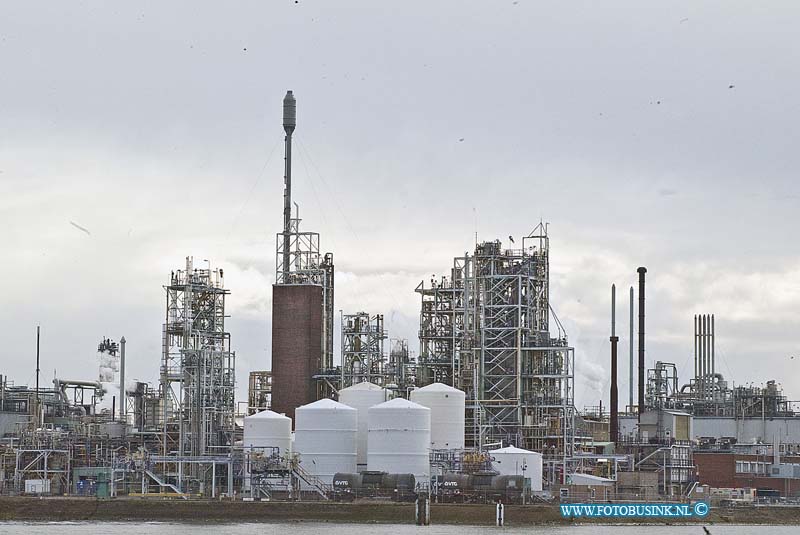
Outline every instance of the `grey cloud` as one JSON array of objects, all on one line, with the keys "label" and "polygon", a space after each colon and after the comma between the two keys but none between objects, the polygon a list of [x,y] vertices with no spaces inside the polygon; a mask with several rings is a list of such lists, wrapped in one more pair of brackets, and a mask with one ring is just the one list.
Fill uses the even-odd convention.
[{"label": "grey cloud", "polygon": [[[100,2],[54,6],[46,11],[22,2],[0,5],[0,60],[7,83],[0,84],[0,218],[4,230],[0,276],[7,284],[0,320],[4,326],[3,371],[22,382],[30,376],[31,327],[40,321],[48,334],[47,366],[82,368],[80,358],[105,334],[123,333],[140,354],[133,362],[136,376],[156,378],[165,279],[191,253],[226,269],[234,314],[229,323],[242,366],[262,366],[269,357],[269,286],[274,269],[274,238],[281,224],[282,180],[280,101],[287,88],[299,97],[295,189],[305,229],[321,232],[323,251],[333,251],[341,278],[336,305],[394,311],[393,331],[415,343],[418,300],[412,289],[420,279],[447,273],[453,260],[478,240],[521,236],[543,218],[551,223],[553,305],[566,325],[588,375],[608,358],[600,349],[608,336],[608,288],[613,281],[626,290],[639,264],[650,267],[648,359],[687,361],[692,313],[716,312],[725,353],[740,381],[760,379],[765,371],[754,363],[774,359],[791,397],[800,391],[800,379],[780,359],[796,342],[798,212],[793,202],[800,156],[794,145],[800,111],[791,104],[800,90],[796,30],[800,6],[786,1],[755,9],[734,3],[710,6],[686,1],[645,8],[630,0],[603,4],[521,3],[500,8],[483,2],[406,3],[390,11],[368,2],[308,3],[250,2],[226,11],[209,1],[112,7]],[[70,219],[91,230],[92,240],[65,224]]]}]

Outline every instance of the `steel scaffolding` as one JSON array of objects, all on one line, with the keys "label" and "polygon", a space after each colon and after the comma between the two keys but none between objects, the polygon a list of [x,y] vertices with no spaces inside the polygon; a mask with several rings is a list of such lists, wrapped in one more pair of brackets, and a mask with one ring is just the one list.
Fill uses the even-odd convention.
[{"label": "steel scaffolding", "polygon": [[290,219],[289,229],[277,234],[276,243],[276,285],[318,285],[322,287],[323,295],[322,354],[317,378],[318,398],[329,397],[332,386],[330,379],[330,370],[334,369],[333,360],[334,274],[333,253],[320,254],[320,234],[313,232],[300,232],[299,208],[295,203],[296,217]]},{"label": "steel scaffolding", "polygon": [[[419,379],[420,386],[436,381],[447,382],[467,393],[466,435],[468,447],[482,447],[486,444],[500,442],[543,452],[551,459],[566,459],[574,453],[575,410],[573,401],[574,367],[574,350],[567,345],[566,335],[549,305],[549,242],[545,225],[539,224],[531,234],[522,238],[522,249],[503,249],[500,240],[476,244],[474,253],[455,258],[450,277],[432,281],[428,288],[423,282],[416,288],[421,297]],[[559,333],[551,337],[549,322],[552,314]]]},{"label": "steel scaffolding", "polygon": [[420,326],[419,334],[420,344],[420,355],[418,373],[419,380],[426,384],[437,382],[455,386],[455,378],[460,372],[460,355],[461,338],[464,332],[463,326],[464,312],[464,290],[462,272],[459,268],[453,268],[450,278],[442,276],[439,280],[431,278],[429,288],[422,281],[415,290],[421,297]]},{"label": "steel scaffolding", "polygon": [[248,416],[271,408],[272,382],[272,373],[269,371],[251,371],[249,375],[248,396],[248,403],[247,410]]},{"label": "steel scaffolding", "polygon": [[401,339],[393,338],[388,341],[390,346],[388,363],[385,369],[386,375],[386,382],[385,387],[394,391],[397,396],[407,398],[410,390],[416,385],[417,379],[417,365],[415,360],[409,351],[407,339]]},{"label": "steel scaffolding", "polygon": [[230,334],[225,331],[225,298],[230,292],[224,288],[222,270],[194,269],[192,257],[187,257],[185,270],[172,271],[170,284],[166,287],[166,320],[163,332],[163,355],[160,384],[162,416],[162,455],[172,454],[196,456],[224,452],[231,446],[234,427],[235,401],[234,397],[235,375],[235,354],[230,351]]},{"label": "steel scaffolding", "polygon": [[365,312],[359,312],[354,314],[342,314],[341,321],[342,366],[341,371],[341,388],[345,388],[361,382],[370,382],[382,386],[387,383],[386,378],[386,358],[384,352],[384,345],[387,338],[383,315],[371,315]]}]

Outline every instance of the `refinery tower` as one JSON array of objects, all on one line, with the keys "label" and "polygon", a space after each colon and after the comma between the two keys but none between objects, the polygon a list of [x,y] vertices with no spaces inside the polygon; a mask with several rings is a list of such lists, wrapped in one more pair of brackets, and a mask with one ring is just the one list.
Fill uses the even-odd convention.
[{"label": "refinery tower", "polygon": [[276,236],[276,281],[273,288],[272,329],[272,410],[294,419],[294,409],[329,395],[330,386],[324,379],[333,368],[333,307],[334,285],[333,254],[320,254],[320,238],[318,233],[301,231],[298,205],[294,203],[295,211],[292,215],[291,179],[292,175],[292,138],[296,125],[296,100],[290,90],[283,100],[283,126],[285,133],[285,179],[283,221],[283,231]]}]

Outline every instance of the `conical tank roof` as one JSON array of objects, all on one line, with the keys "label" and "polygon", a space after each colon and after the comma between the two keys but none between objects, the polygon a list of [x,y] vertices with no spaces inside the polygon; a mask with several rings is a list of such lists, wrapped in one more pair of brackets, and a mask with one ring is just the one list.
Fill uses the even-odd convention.
[{"label": "conical tank roof", "polygon": [[316,410],[335,410],[354,411],[357,410],[347,405],[328,398],[326,398],[301,406],[297,410],[303,409],[305,410],[309,409]]},{"label": "conical tank roof", "polygon": [[247,419],[289,419],[288,417],[282,414],[269,410],[265,410],[260,412],[259,412],[249,416],[244,417]]},{"label": "conical tank roof", "polygon": [[437,382],[414,390],[413,392],[458,392],[462,393],[464,392],[446,384]]},{"label": "conical tank roof", "polygon": [[527,454],[532,454],[541,455],[540,453],[528,450],[523,449],[513,446],[509,446],[502,448],[488,451],[491,453],[506,453]]},{"label": "conical tank roof", "polygon": [[349,391],[380,391],[384,389],[379,386],[369,382],[361,382],[340,390],[340,392]]},{"label": "conical tank roof", "polygon": [[374,406],[369,409],[370,411],[388,409],[412,409],[430,411],[430,409],[421,405],[405,399],[403,398],[396,398]]}]

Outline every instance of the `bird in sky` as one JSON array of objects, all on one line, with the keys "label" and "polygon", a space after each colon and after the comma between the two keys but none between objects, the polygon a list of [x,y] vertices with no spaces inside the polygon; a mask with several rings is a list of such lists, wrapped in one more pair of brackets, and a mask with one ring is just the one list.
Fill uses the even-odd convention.
[{"label": "bird in sky", "polygon": [[91,232],[87,229],[83,227],[72,221],[68,221],[72,226],[85,233],[89,236],[91,236]]}]

